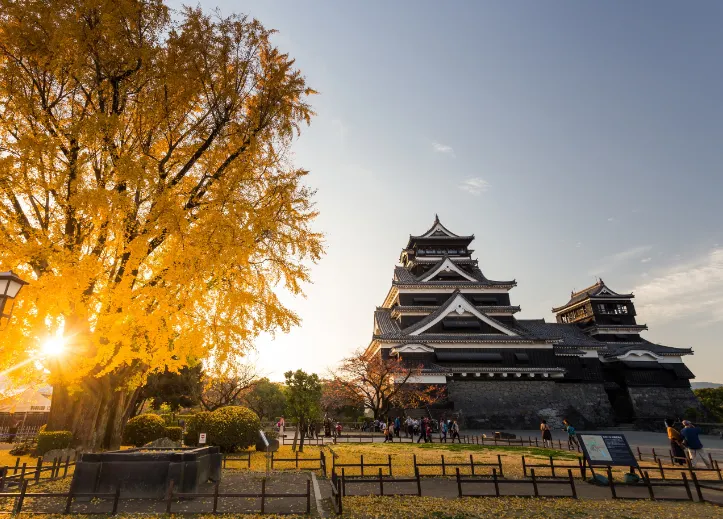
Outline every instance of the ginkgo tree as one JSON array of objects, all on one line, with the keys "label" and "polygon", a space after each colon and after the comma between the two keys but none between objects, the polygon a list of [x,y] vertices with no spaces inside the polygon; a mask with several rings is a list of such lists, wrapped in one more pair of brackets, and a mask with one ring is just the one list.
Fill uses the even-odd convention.
[{"label": "ginkgo tree", "polygon": [[323,238],[310,227],[316,214],[305,174],[290,161],[290,143],[313,115],[308,100],[313,92],[291,58],[270,43],[271,32],[255,20],[186,8],[173,13],[161,0],[0,0],[0,266],[13,269],[30,282],[15,308],[12,324],[0,336],[0,368],[22,365],[36,369],[39,340],[63,332],[66,350],[52,361],[40,359],[54,389],[48,430],[70,430],[87,448],[119,446],[122,424],[131,412],[140,387],[150,372],[179,369],[193,359],[212,358],[220,364],[241,354],[261,331],[287,330],[300,319],[280,302],[274,291],[279,286],[297,295],[309,277],[308,267],[323,254]]}]

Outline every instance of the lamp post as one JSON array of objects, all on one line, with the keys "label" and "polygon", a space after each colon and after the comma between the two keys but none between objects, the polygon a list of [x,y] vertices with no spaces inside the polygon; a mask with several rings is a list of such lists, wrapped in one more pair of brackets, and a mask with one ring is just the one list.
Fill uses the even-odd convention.
[{"label": "lamp post", "polygon": [[[2,324],[2,320],[6,319],[9,321],[14,305],[15,299],[23,286],[29,284],[23,280],[10,270],[5,272],[0,272],[0,325]],[[5,311],[8,306],[8,301],[10,301],[9,310]]]}]

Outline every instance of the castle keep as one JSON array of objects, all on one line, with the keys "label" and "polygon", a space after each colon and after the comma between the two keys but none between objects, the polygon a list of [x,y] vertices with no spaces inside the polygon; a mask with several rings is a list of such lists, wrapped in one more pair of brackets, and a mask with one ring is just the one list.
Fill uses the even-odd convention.
[{"label": "castle keep", "polygon": [[373,336],[367,351],[384,357],[401,356],[403,362],[424,367],[414,383],[446,385],[449,410],[462,416],[469,427],[537,428],[542,417],[556,425],[566,416],[581,429],[633,423],[640,427],[660,426],[662,417],[680,417],[687,408],[699,407],[688,382],[694,376],[682,360],[693,350],[652,344],[640,335],[648,326],[637,323],[633,295],[614,292],[601,280],[584,290],[572,293],[568,303],[553,309],[557,322],[515,318],[521,307],[511,304],[510,292],[517,282],[489,280],[482,272],[469,247],[475,237],[455,235],[436,218],[431,228],[420,236],[411,236],[394,271],[392,286],[382,305],[375,310]]}]

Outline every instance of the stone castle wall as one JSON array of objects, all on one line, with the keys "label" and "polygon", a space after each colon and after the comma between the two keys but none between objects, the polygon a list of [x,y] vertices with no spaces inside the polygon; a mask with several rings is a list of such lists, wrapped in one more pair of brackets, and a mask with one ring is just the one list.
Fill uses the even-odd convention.
[{"label": "stone castle wall", "polygon": [[602,384],[590,383],[560,383],[552,381],[499,381],[473,380],[469,381],[449,380],[447,384],[448,399],[454,402],[455,411],[461,412],[468,428],[493,429],[497,428],[518,429],[538,429],[541,419],[546,419],[549,425],[554,428],[562,427],[562,419],[567,418],[577,429],[585,429],[609,426],[613,425],[612,409]]},{"label": "stone castle wall", "polygon": [[676,419],[682,418],[688,408],[693,408],[702,413],[703,408],[693,393],[691,388],[639,387],[629,387],[628,390],[636,416],[636,426],[643,429],[659,430],[664,427],[662,420],[666,418]]}]

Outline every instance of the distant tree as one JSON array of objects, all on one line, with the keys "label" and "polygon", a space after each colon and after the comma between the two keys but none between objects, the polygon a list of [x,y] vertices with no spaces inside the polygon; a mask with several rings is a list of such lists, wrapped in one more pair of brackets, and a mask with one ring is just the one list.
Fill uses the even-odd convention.
[{"label": "distant tree", "polygon": [[250,364],[240,364],[235,366],[226,368],[218,371],[211,371],[204,376],[203,381],[203,389],[200,398],[201,405],[208,411],[213,411],[221,407],[232,405],[240,405],[241,399],[241,394],[246,390],[251,387],[257,378],[257,373],[254,365]]},{"label": "distant tree", "polygon": [[421,372],[421,365],[410,365],[404,362],[401,357],[383,359],[379,354],[371,355],[358,349],[352,356],[342,360],[337,369],[332,371],[332,381],[334,390],[339,398],[344,398],[350,401],[361,399],[364,407],[372,412],[376,420],[388,412],[391,406],[408,407],[416,407],[436,401],[440,396],[440,389],[436,386],[424,385],[413,382]]},{"label": "distant tree", "polygon": [[168,370],[150,375],[146,383],[141,390],[134,415],[139,411],[145,401],[150,400],[152,409],[159,410],[162,404],[167,403],[172,411],[177,412],[180,408],[191,407],[199,404],[202,387],[202,367],[200,364],[193,367],[185,367],[176,373]]},{"label": "distant tree", "polygon": [[694,390],[694,393],[701,403],[708,411],[716,422],[723,422],[723,387],[699,389]]},{"label": "distant tree", "polygon": [[[308,374],[300,369],[294,372],[290,371],[285,373],[285,379],[287,390],[287,401],[286,412],[289,417],[297,422],[297,432],[300,433],[305,430],[309,423],[320,418],[321,412],[320,403],[322,391],[321,382],[317,374]],[[300,440],[299,451],[303,451],[304,439],[305,434],[299,434]]]},{"label": "distant tree", "polygon": [[267,378],[261,378],[252,384],[250,388],[243,393],[242,400],[246,406],[254,411],[258,415],[261,420],[271,420],[275,419],[283,414],[286,408],[287,400],[283,385],[278,383],[272,382]]},{"label": "distant tree", "polygon": [[337,417],[342,416],[352,420],[356,420],[358,416],[362,414],[364,410],[364,402],[359,394],[348,391],[342,386],[338,380],[332,379],[322,380],[322,394],[320,404],[323,413]]}]

